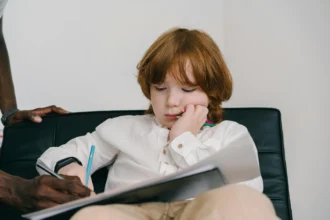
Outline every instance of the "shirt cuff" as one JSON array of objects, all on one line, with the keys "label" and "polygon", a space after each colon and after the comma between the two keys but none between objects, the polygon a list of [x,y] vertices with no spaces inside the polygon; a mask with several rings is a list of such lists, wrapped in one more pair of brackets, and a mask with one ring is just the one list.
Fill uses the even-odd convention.
[{"label": "shirt cuff", "polygon": [[197,148],[203,144],[190,132],[184,132],[169,143],[169,147],[174,160],[176,161],[181,168],[183,166],[179,160],[183,157],[187,164],[191,165],[197,162],[197,158],[196,151]]}]

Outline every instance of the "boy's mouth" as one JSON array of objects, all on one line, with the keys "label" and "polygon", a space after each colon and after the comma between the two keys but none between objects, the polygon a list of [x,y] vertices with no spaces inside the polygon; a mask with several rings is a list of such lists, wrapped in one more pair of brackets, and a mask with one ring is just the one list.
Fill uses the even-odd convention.
[{"label": "boy's mouth", "polygon": [[175,118],[180,115],[177,114],[166,114],[165,116],[169,118]]},{"label": "boy's mouth", "polygon": [[165,114],[166,117],[171,118],[178,118],[182,116],[182,114],[186,111],[182,110],[180,113],[174,114]]}]

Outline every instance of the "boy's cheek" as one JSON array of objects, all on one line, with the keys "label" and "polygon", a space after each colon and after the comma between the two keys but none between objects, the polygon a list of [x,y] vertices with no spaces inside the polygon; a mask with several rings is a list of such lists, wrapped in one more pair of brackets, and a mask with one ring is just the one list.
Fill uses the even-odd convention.
[{"label": "boy's cheek", "polygon": [[200,105],[206,107],[208,106],[209,102],[209,100],[206,94],[205,94],[199,93],[201,94],[197,94],[193,96],[187,97],[183,102],[185,107],[186,106],[189,104],[198,105]]}]

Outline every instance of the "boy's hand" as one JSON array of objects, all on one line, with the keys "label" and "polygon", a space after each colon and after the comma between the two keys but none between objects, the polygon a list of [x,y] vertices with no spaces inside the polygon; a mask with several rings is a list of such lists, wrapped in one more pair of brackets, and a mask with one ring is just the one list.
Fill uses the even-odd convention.
[{"label": "boy's hand", "polygon": [[186,110],[183,114],[175,123],[172,127],[169,134],[169,141],[173,140],[175,138],[185,132],[190,132],[194,135],[196,136],[203,125],[207,119],[208,109],[207,107],[200,105],[192,105],[190,104],[186,106]]},{"label": "boy's hand", "polygon": [[[58,172],[59,174],[64,175],[71,176],[75,176],[79,177],[82,184],[85,185],[86,177],[86,169],[82,166],[77,163],[71,163],[66,166],[62,167]],[[88,186],[93,192],[94,190],[94,188],[91,177],[89,177]]]}]

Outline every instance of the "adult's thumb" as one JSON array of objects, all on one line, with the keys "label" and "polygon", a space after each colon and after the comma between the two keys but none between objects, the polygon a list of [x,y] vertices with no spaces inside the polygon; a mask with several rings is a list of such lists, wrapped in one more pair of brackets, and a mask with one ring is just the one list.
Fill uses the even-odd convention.
[{"label": "adult's thumb", "polygon": [[42,118],[40,116],[36,115],[31,115],[29,119],[34,122],[38,123],[42,122]]}]

